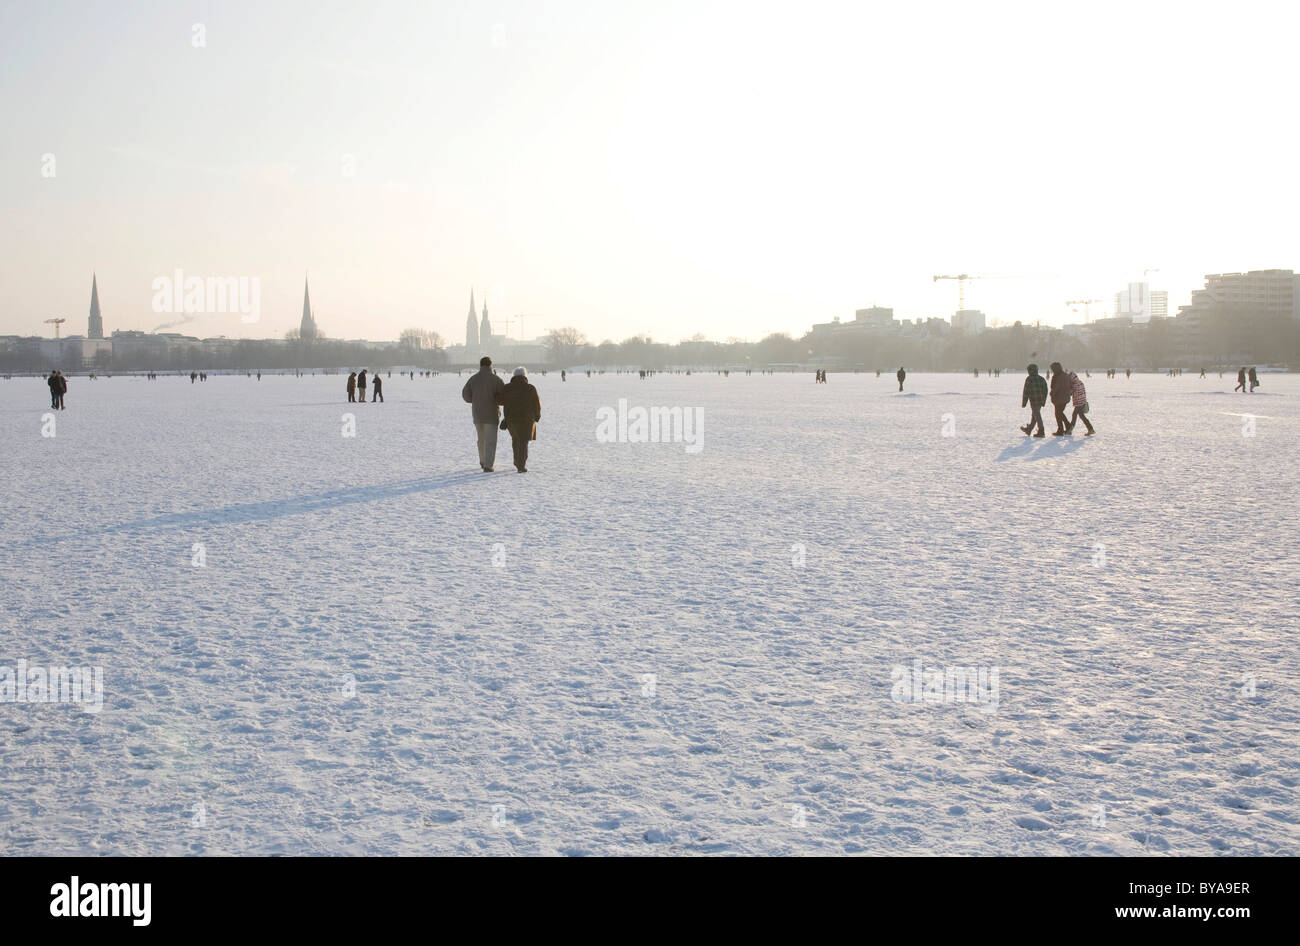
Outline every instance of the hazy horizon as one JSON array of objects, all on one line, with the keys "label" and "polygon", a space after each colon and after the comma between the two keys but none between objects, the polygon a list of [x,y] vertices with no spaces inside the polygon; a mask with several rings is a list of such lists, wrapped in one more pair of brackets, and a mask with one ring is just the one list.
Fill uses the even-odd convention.
[{"label": "hazy horizon", "polygon": [[719,340],[791,333],[877,303],[905,318],[952,316],[958,288],[934,273],[1028,274],[968,284],[966,304],[1002,321],[1082,322],[1064,300],[1098,298],[1092,317],[1109,314],[1114,294],[1149,269],[1152,288],[1168,290],[1170,315],[1210,273],[1300,264],[1290,226],[1298,197],[1289,189],[1290,57],[1297,12],[1272,5],[1106,4],[1069,14],[1025,3],[876,5],[814,4],[765,9],[726,3],[589,4],[349,4],[95,5],[55,2],[0,5],[0,98],[8,134],[0,160],[0,334],[52,334],[45,318],[64,317],[63,335],[85,333],[92,270],[97,273],[105,329],[152,329],[176,318],[150,309],[157,276],[259,278],[261,320],[207,315],[175,329],[192,334],[274,338],[299,324],[305,271],[319,325],[331,338],[395,338],[404,327],[428,328],[461,343],[471,286],[499,332],[528,336],[572,325],[594,342],[645,333],[668,343],[700,333]]}]

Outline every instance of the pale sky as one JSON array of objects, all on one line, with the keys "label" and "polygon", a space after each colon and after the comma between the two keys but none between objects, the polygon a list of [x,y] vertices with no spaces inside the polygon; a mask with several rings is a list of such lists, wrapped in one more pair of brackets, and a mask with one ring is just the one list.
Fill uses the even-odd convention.
[{"label": "pale sky", "polygon": [[1208,272],[1298,266],[1296,5],[1280,3],[955,3],[479,2],[26,2],[0,3],[0,334],[50,334],[44,318],[68,317],[63,334],[84,334],[92,269],[98,274],[105,329],[148,329],[175,318],[152,312],[152,280],[180,268],[188,275],[260,279],[261,321],[244,325],[237,314],[202,316],[181,332],[274,338],[299,323],[304,270],[320,325],[332,337],[394,338],[404,326],[429,328],[462,342],[470,287],[487,298],[497,330],[522,312],[524,335],[572,324],[594,341],[646,332],[658,340],[793,333],[872,304],[893,306],[900,317],[949,316],[956,305],[956,283],[931,281],[938,272],[1026,275],[969,284],[966,304],[1000,320],[1081,321],[1062,304],[1069,299],[1105,299],[1152,268],[1151,287],[1169,290],[1171,315]]}]

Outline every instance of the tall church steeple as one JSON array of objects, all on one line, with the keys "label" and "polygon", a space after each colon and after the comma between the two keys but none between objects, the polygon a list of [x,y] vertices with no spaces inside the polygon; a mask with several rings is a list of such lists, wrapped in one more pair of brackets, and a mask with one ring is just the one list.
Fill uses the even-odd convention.
[{"label": "tall church steeple", "polygon": [[304,295],[303,312],[300,327],[300,338],[304,341],[314,341],[319,333],[311,311],[308,282],[305,274],[304,281]]},{"label": "tall church steeple", "polygon": [[479,344],[479,337],[478,326],[475,309],[473,291],[471,288],[471,295],[469,311],[467,318],[466,329],[466,349],[472,349],[477,348]]},{"label": "tall church steeple", "polygon": [[97,276],[92,272],[92,295],[88,322],[87,339],[103,339],[103,328],[100,307],[97,292]]},{"label": "tall church steeple", "polygon": [[491,324],[488,315],[488,308],[485,300],[482,311],[482,318],[479,331],[481,344],[486,344],[490,341],[492,334]]}]

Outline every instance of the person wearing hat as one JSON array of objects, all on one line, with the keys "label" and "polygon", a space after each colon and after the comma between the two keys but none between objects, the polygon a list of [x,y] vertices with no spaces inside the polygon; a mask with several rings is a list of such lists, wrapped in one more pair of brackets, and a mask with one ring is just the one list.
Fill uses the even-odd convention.
[{"label": "person wearing hat", "polygon": [[514,463],[518,472],[525,474],[530,441],[536,439],[536,425],[541,416],[540,401],[537,389],[528,381],[526,369],[521,366],[515,369],[501,399],[504,410],[503,429],[508,429],[512,439]]},{"label": "person wearing hat", "polygon": [[472,405],[472,417],[477,433],[478,449],[480,466],[484,472],[493,472],[496,457],[498,424],[500,419],[500,404],[507,385],[493,372],[491,357],[483,356],[480,360],[480,370],[467,381],[462,390],[462,400]]},{"label": "person wearing hat", "polygon": [[1027,405],[1031,407],[1031,420],[1028,424],[1019,428],[1028,436],[1036,426],[1036,432],[1031,435],[1040,439],[1045,436],[1044,426],[1041,411],[1048,398],[1048,386],[1046,381],[1038,372],[1038,365],[1032,363],[1027,366],[1027,377],[1022,392],[1022,408]]},{"label": "person wearing hat", "polygon": [[1070,424],[1065,412],[1066,407],[1070,404],[1072,393],[1072,386],[1069,377],[1064,370],[1060,362],[1053,362],[1050,366],[1051,379],[1050,384],[1050,399],[1054,408],[1057,427],[1052,436],[1065,436],[1068,432]]}]

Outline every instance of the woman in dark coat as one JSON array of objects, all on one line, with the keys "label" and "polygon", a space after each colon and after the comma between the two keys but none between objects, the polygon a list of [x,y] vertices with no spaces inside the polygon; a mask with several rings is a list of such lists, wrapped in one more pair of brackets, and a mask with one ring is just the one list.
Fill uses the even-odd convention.
[{"label": "woman in dark coat", "polygon": [[528,472],[526,467],[530,441],[536,439],[536,425],[541,415],[539,396],[537,390],[527,379],[527,373],[525,367],[517,367],[501,396],[501,404],[503,408],[503,427],[511,433],[515,467],[521,473]]},{"label": "woman in dark coat", "polygon": [[1057,427],[1052,436],[1063,436],[1067,434],[1070,424],[1065,412],[1066,406],[1070,404],[1072,397],[1072,385],[1060,362],[1053,362],[1050,366],[1051,377],[1050,386],[1050,399],[1054,408]]}]

